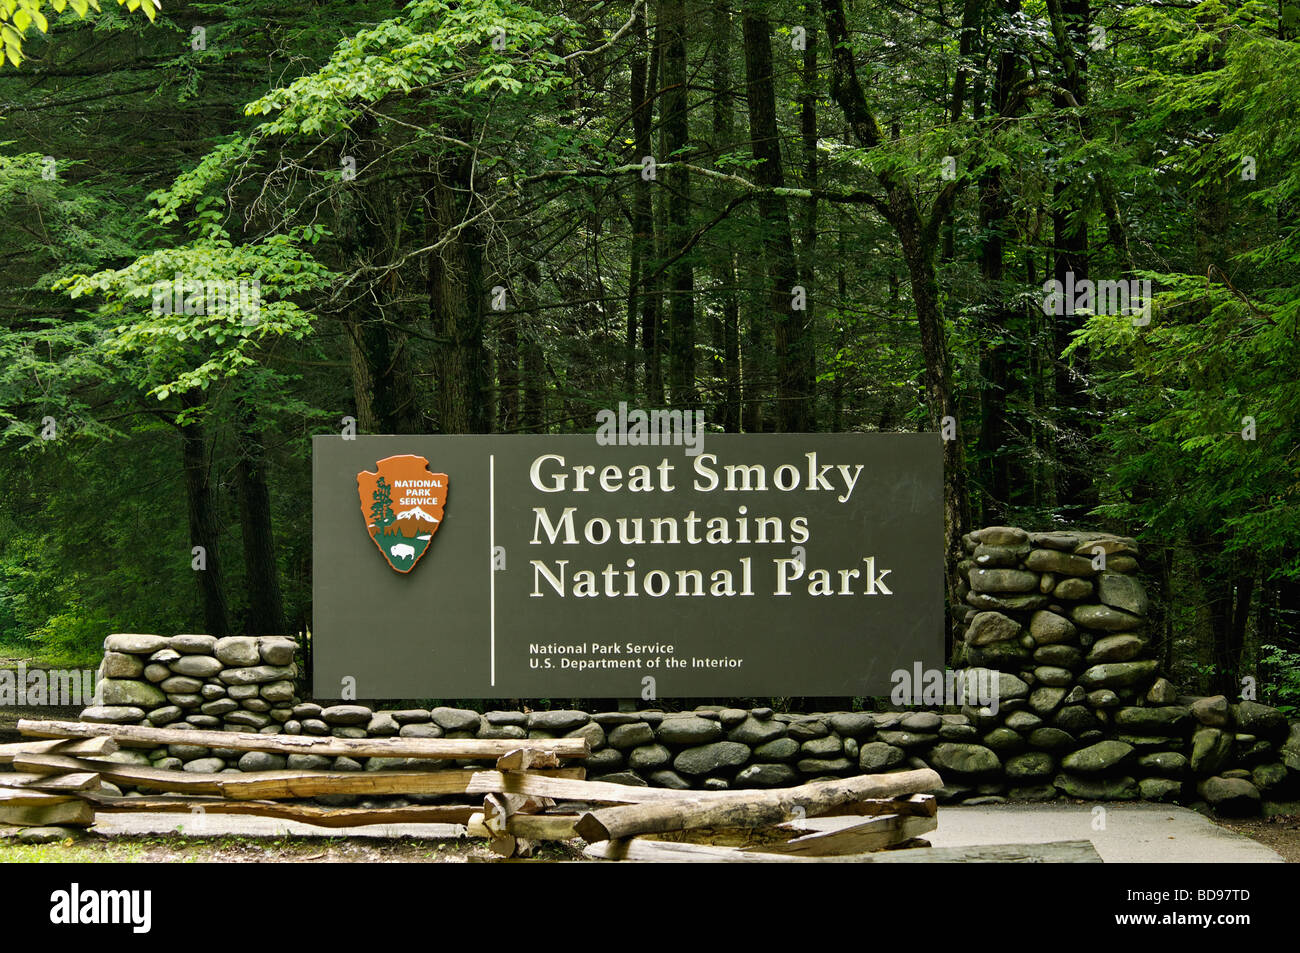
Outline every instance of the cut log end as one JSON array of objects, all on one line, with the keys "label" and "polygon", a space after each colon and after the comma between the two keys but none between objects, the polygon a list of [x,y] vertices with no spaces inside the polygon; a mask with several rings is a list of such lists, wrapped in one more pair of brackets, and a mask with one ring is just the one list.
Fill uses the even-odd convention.
[{"label": "cut log end", "polygon": [[587,812],[582,815],[574,826],[575,833],[589,844],[610,840],[610,832],[593,812]]},{"label": "cut log end", "polygon": [[532,768],[555,768],[560,766],[560,758],[554,751],[534,748],[519,748],[502,755],[497,761],[497,769],[503,771],[523,771]]}]

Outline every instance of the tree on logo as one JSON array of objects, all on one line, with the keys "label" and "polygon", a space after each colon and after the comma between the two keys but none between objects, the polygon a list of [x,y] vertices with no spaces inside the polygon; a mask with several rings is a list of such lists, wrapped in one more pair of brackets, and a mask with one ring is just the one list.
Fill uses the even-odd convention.
[{"label": "tree on logo", "polygon": [[387,536],[387,527],[394,523],[396,518],[391,506],[391,495],[390,488],[385,479],[381,476],[378,481],[372,497],[374,501],[371,507],[371,520],[377,528],[377,535]]}]

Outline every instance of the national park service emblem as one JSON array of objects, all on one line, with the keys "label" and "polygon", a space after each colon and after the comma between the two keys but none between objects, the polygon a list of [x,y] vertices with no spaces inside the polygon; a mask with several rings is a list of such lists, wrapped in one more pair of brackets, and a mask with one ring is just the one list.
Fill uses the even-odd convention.
[{"label": "national park service emblem", "polygon": [[392,568],[401,573],[409,573],[428,549],[443,520],[448,490],[447,474],[430,472],[427,458],[413,455],[397,455],[378,460],[376,472],[362,471],[357,476],[360,504],[369,535]]}]

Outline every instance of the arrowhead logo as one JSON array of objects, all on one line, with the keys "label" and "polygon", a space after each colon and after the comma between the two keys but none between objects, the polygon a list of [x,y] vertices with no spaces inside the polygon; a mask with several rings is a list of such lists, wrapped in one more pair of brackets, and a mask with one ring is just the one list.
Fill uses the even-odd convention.
[{"label": "arrowhead logo", "polygon": [[449,479],[446,474],[430,472],[427,458],[413,455],[399,455],[378,460],[376,471],[361,471],[357,476],[360,505],[368,533],[392,569],[403,574],[411,572],[429,547],[444,518]]}]

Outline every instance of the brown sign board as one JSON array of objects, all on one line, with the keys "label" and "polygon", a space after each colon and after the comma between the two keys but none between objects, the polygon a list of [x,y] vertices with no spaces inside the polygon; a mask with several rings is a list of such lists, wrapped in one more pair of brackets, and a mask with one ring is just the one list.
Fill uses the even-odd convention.
[{"label": "brown sign board", "polygon": [[695,447],[603,445],[592,435],[315,437],[313,457],[313,689],[317,698],[434,698],[847,696],[889,694],[894,671],[943,668],[943,594],[942,445],[936,434],[709,434]]}]

